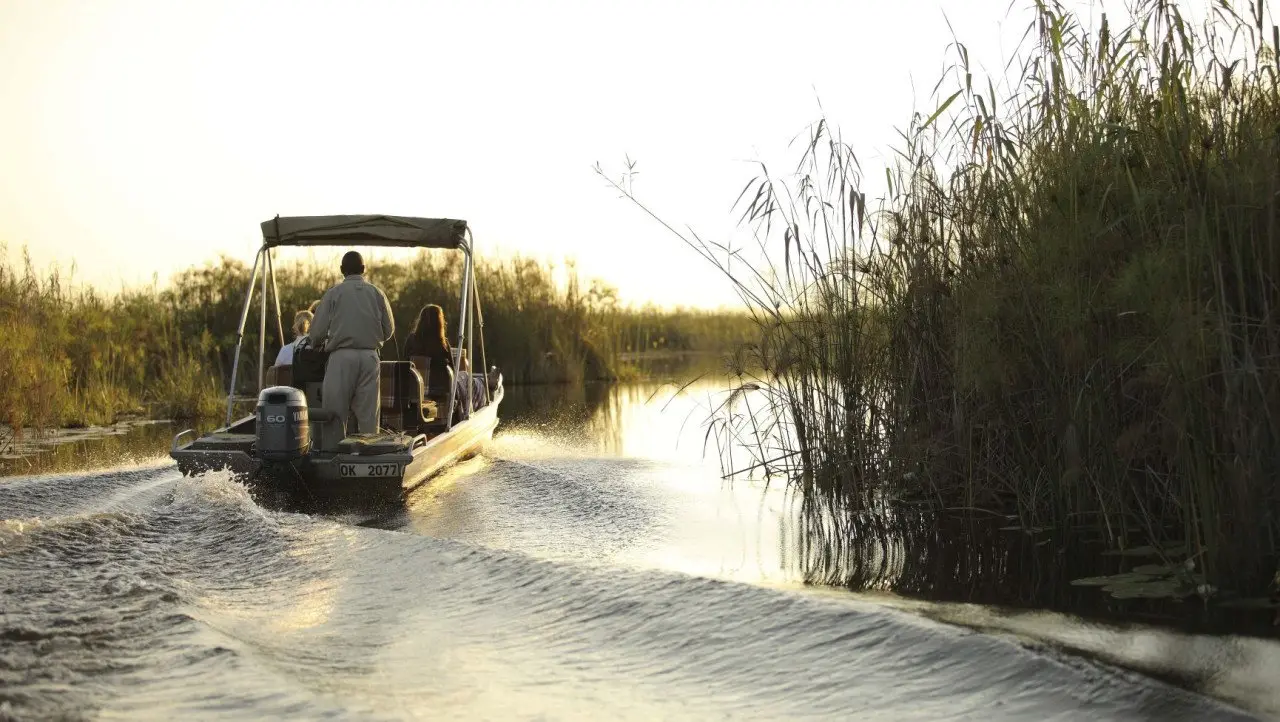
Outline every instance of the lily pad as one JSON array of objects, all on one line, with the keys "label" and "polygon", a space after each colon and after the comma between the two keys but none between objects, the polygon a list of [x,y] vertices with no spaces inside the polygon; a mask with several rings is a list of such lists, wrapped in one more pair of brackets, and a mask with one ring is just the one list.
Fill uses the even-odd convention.
[{"label": "lily pad", "polygon": [[1070,584],[1074,586],[1095,586],[1104,587],[1108,585],[1119,584],[1138,584],[1152,581],[1154,579],[1150,575],[1131,572],[1104,576],[1082,578],[1070,581]]},{"label": "lily pad", "polygon": [[1167,557],[1172,556],[1181,556],[1187,554],[1187,546],[1179,544],[1164,548],[1159,549],[1150,545],[1146,545],[1124,549],[1113,549],[1102,552],[1104,555],[1111,556],[1136,557],[1160,557],[1162,554]]},{"label": "lily pad", "polygon": [[1169,565],[1157,565],[1149,564],[1135,567],[1132,571],[1137,574],[1143,574],[1158,577],[1170,576],[1182,568]]},{"label": "lily pad", "polygon": [[1169,599],[1189,597],[1193,592],[1174,580],[1160,580],[1141,583],[1123,583],[1113,584],[1103,587],[1103,591],[1108,593],[1116,599]]},{"label": "lily pad", "polygon": [[1070,581],[1071,586],[1096,586],[1100,587],[1111,583],[1108,577],[1088,577]]}]

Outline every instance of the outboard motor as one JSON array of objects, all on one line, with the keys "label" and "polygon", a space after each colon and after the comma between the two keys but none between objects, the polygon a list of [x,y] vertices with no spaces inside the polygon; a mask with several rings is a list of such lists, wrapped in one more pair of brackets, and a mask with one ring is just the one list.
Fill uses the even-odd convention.
[{"label": "outboard motor", "polygon": [[260,457],[270,461],[292,461],[309,454],[311,438],[306,396],[301,390],[287,386],[273,386],[260,391],[257,407],[257,450]]}]

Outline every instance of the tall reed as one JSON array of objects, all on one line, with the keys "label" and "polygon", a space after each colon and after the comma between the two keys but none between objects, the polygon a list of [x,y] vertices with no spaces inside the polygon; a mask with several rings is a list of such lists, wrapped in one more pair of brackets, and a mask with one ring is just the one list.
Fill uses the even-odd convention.
[{"label": "tall reed", "polygon": [[[795,172],[779,178],[765,172],[744,190],[740,207],[758,246],[752,253],[671,229],[732,279],[765,337],[749,351],[766,371],[741,383],[764,397],[765,413],[724,415],[725,429],[753,441],[756,455],[735,465],[785,475],[803,492],[818,535],[866,539],[867,511],[897,504],[981,518],[1011,519],[1020,530],[1048,529],[1059,548],[1088,541],[1112,550],[1144,545],[1203,574],[1205,596],[1220,588],[1254,592],[1270,582],[1280,553],[1280,321],[1280,262],[1277,197],[1280,192],[1280,34],[1257,2],[1245,17],[1218,3],[1202,27],[1194,27],[1173,0],[1148,0],[1135,6],[1131,22],[1118,27],[1106,16],[1092,29],[1056,1],[1038,0],[1017,76],[1009,84],[978,80],[962,43],[935,112],[914,115],[887,176],[891,192],[869,211],[855,153],[824,120],[810,129]],[[635,201],[625,181],[613,185]]]}]

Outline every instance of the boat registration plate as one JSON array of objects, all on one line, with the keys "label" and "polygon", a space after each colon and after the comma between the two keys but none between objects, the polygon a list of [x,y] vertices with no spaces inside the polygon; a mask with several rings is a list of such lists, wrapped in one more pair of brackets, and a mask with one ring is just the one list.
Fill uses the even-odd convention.
[{"label": "boat registration plate", "polygon": [[345,463],[340,465],[340,476],[345,478],[358,477],[390,477],[402,475],[402,464],[392,463]]}]

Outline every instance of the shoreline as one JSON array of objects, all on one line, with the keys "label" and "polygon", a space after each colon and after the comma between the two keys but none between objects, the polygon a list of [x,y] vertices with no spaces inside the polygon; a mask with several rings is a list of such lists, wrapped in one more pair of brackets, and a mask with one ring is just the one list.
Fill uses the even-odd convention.
[{"label": "shoreline", "polygon": [[27,428],[16,432],[7,425],[0,425],[0,462],[10,462],[27,460],[66,444],[97,440],[114,436],[122,436],[140,427],[176,423],[171,419],[132,418],[119,421],[109,425],[95,425],[38,430]]}]

